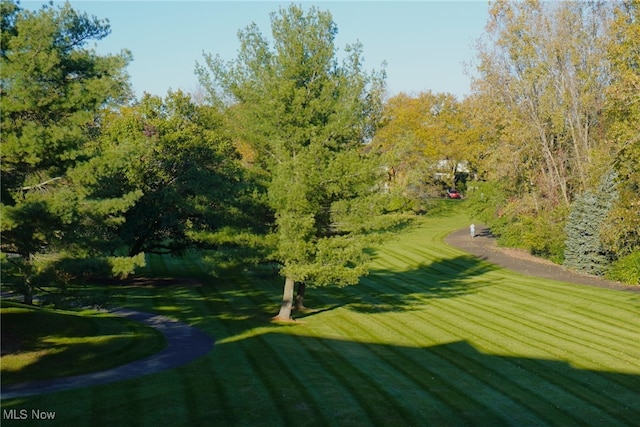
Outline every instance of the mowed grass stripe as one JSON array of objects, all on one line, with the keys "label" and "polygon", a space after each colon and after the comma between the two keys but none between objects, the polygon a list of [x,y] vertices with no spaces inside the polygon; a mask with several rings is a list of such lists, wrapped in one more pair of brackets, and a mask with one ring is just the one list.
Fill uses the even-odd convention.
[{"label": "mowed grass stripe", "polygon": [[[447,228],[439,233],[429,235],[424,232],[434,227],[418,227],[416,233],[425,233],[423,246],[408,243],[398,249],[395,245],[391,247],[386,247],[380,252],[385,254],[375,261],[386,267],[390,266],[389,262],[392,258],[397,266],[401,266],[401,271],[422,266],[426,266],[442,273],[449,273],[449,271],[438,269],[443,258],[458,258],[468,256],[466,253],[444,244],[442,236],[446,236],[449,232]],[[533,294],[537,291],[543,291],[546,298],[551,294],[554,298],[548,299],[547,302],[555,303],[560,295],[572,299],[578,298],[586,304],[594,303],[599,304],[603,302],[601,296],[602,290],[577,285],[563,284],[557,284],[551,281],[523,276],[516,273],[509,272],[500,267],[496,266],[492,267],[501,270],[516,283],[525,280],[525,286],[534,285],[535,290],[528,287],[527,291]],[[616,291],[619,295],[614,300],[608,299],[603,311],[607,312],[610,307],[614,307],[628,314],[636,321],[640,320],[640,312],[637,308],[640,298],[637,294]],[[478,260],[481,264],[490,265],[486,262]],[[594,314],[600,311],[594,308]],[[435,244],[437,249],[430,248]],[[629,302],[635,302],[636,304],[629,305]]]},{"label": "mowed grass stripe", "polygon": [[[589,327],[596,323],[600,332],[608,335],[615,334],[617,339],[624,339],[631,342],[636,342],[638,330],[633,326],[640,314],[634,314],[630,316],[622,315],[617,309],[617,305],[610,304],[601,298],[601,303],[605,305],[606,310],[589,310],[584,308],[585,304],[580,295],[584,287],[574,287],[573,298],[561,295],[559,299],[553,290],[542,293],[537,289],[532,289],[531,285],[527,283],[520,287],[523,281],[510,281],[508,286],[502,287],[497,286],[485,289],[488,296],[499,298],[511,298],[511,303],[536,307],[543,313],[553,313],[560,310],[566,319],[577,320],[590,320]],[[613,291],[617,293],[608,295],[608,300],[619,297],[619,291]],[[626,305],[637,305],[640,312],[640,305],[630,301]],[[615,312],[615,316],[610,315]]]},{"label": "mowed grass stripe", "polygon": [[[550,295],[550,293],[548,293],[543,296],[538,295],[538,298],[544,298],[544,302],[549,302],[547,301],[553,300],[552,299],[554,295]],[[611,343],[610,340],[608,343],[602,344],[600,348],[602,349],[604,348],[606,353]],[[565,338],[570,341],[574,340],[572,336],[568,333],[564,333]],[[509,295],[505,293],[501,293],[503,294],[497,296],[498,298],[507,299]],[[592,343],[593,341],[594,335],[590,333],[589,338],[590,339]],[[637,334],[636,332],[635,336],[630,337],[630,339],[634,339],[634,337],[637,341]],[[619,328],[625,325],[617,324],[616,323],[616,327]],[[617,354],[621,354],[623,358],[625,354],[623,350],[622,352]],[[441,269],[437,272],[442,273],[447,273]],[[578,292],[574,292],[573,297],[575,298],[577,293],[578,294],[580,293]],[[534,306],[539,310],[540,305],[538,304]],[[612,307],[609,305],[606,306],[610,311]],[[502,288],[492,287],[490,288],[495,289],[500,289]],[[553,329],[551,326],[547,325],[546,327]],[[526,297],[530,298],[531,293]],[[385,253],[389,252],[389,251],[385,249]],[[396,258],[401,258],[397,255],[396,253]],[[636,359],[632,357],[629,359],[633,359],[635,360]],[[429,277],[425,274],[425,278]],[[542,299],[539,301],[543,303]],[[521,306],[521,307],[526,308],[525,306]],[[578,299],[579,297],[581,295],[578,295]],[[588,340],[584,342],[589,342]],[[612,339],[615,341],[615,338]],[[503,307],[501,306],[501,308],[505,308]],[[521,300],[523,300],[522,297]],[[602,302],[601,299],[600,302]],[[569,304],[566,305],[569,306]],[[608,338],[611,339],[611,337]],[[523,295],[522,293],[521,296]],[[621,350],[616,350],[619,351]]]},{"label": "mowed grass stripe", "polygon": [[[574,422],[578,421],[568,413],[564,413],[561,409],[555,410],[555,401],[547,399],[545,394],[536,393],[534,389],[518,384],[513,384],[509,378],[504,376],[502,370],[504,366],[494,371],[488,363],[482,363],[478,366],[477,359],[483,360],[484,358],[469,358],[463,353],[449,350],[449,346],[440,346],[437,351],[444,354],[440,361],[430,360],[437,369],[445,369],[443,363],[449,367],[454,366],[460,371],[452,373],[452,369],[448,369],[448,374],[442,379],[455,389],[457,384],[448,382],[466,379],[465,388],[459,391],[464,394],[470,394],[474,396],[483,396],[492,405],[501,405],[505,407],[500,412],[510,414],[511,405],[505,402],[505,398],[523,406],[517,415],[510,415],[513,417],[522,416],[524,420],[531,420],[524,408],[537,409],[528,402],[536,402],[547,401],[545,413],[537,413],[536,417],[547,421],[563,419]],[[406,322],[407,314],[395,314],[386,316],[376,315],[377,323],[385,323],[386,329],[392,329],[395,334],[413,337],[424,334],[425,328],[408,329],[404,326],[413,322]],[[422,324],[428,324],[430,329],[442,329],[450,336],[457,336],[459,340],[466,340],[468,336],[456,334],[455,320],[438,322],[438,318],[424,316],[424,311],[416,311],[409,314],[413,317],[419,317]],[[379,326],[375,324],[368,324],[369,317],[361,316],[355,324],[359,324],[366,330],[380,330]],[[503,377],[499,388],[502,393],[502,398],[486,398],[494,393],[487,391],[493,389],[496,385],[494,380],[498,377]],[[484,383],[473,391],[468,379],[469,374]],[[398,318],[395,326],[389,326],[389,319]],[[416,374],[420,375],[420,367],[414,367]],[[522,374],[521,369],[517,366],[518,374]],[[417,345],[423,341],[414,339]]]},{"label": "mowed grass stripe", "polygon": [[[556,305],[565,304],[578,309],[584,309],[588,307],[588,311],[598,315],[602,313],[602,320],[616,319],[620,316],[631,319],[640,320],[640,295],[627,291],[613,290],[581,285],[558,282],[519,275],[512,272],[511,283],[515,289],[523,290],[532,297],[547,298],[547,303]],[[611,307],[616,309],[615,316],[611,316]]]},{"label": "mowed grass stripe", "polygon": [[[449,390],[455,390],[457,385],[448,381],[446,377],[435,371],[425,371],[423,367],[407,359],[399,348],[395,346],[387,348],[378,344],[367,344],[367,338],[374,338],[368,334],[368,329],[362,326],[360,322],[366,323],[362,316],[352,317],[348,311],[344,311],[339,317],[343,320],[336,326],[350,342],[358,343],[359,348],[353,358],[352,367],[370,378],[377,383],[377,388],[400,390],[406,388],[400,397],[399,393],[378,403],[386,407],[394,401],[396,406],[402,405],[402,409],[395,410],[404,412],[402,419],[411,419],[419,423],[424,408],[416,409],[420,406],[405,399],[406,389],[426,392],[430,397],[426,402],[421,398],[422,405],[428,402],[432,402],[440,417],[446,417],[450,419],[455,415],[460,418],[462,422],[470,422],[467,413],[477,414],[491,411],[466,394],[450,393]],[[375,325],[372,330],[380,330],[379,325]],[[440,361],[440,366],[447,365],[446,361]],[[361,357],[357,354],[367,354]],[[362,366],[364,361],[366,361],[366,366]]]},{"label": "mowed grass stripe", "polygon": [[[380,355],[384,362],[399,371],[398,376],[402,375],[407,377],[420,389],[430,394],[460,417],[468,417],[465,422],[500,424],[509,421],[517,425],[530,424],[534,419],[538,421],[545,418],[548,414],[537,414],[527,410],[527,401],[540,401],[540,396],[530,394],[529,390],[511,383],[505,378],[501,387],[494,387],[494,379],[502,374],[498,371],[493,372],[486,366],[479,366],[475,358],[469,358],[463,352],[451,350],[457,346],[441,345],[430,348],[390,346],[381,354],[380,346],[375,344],[367,344],[375,354]],[[382,327],[398,335],[404,335],[406,339],[411,339],[417,331],[404,328],[406,315],[383,316],[379,315],[371,316],[353,315],[353,319],[345,319],[358,330],[357,337],[375,340],[375,335],[367,334],[368,331],[378,331]],[[562,414],[555,414],[556,419],[567,416]],[[414,340],[417,345],[423,340]],[[403,318],[394,321],[394,317]]]},{"label": "mowed grass stripe", "polygon": [[[389,392],[389,387],[379,387],[375,380],[381,376],[382,372],[377,369],[370,369],[369,355],[365,355],[359,350],[354,351],[361,344],[335,339],[318,339],[300,336],[300,343],[308,353],[309,363],[318,364],[324,375],[316,375],[308,379],[312,381],[317,378],[334,397],[339,398],[334,403],[335,407],[329,410],[342,414],[339,419],[331,418],[331,425],[388,425],[398,419],[406,419],[406,415],[399,406],[397,397]],[[350,407],[340,401],[343,400],[354,405]],[[318,398],[326,397],[326,393],[319,393]],[[301,362],[296,362],[297,365],[304,366]],[[317,381],[309,384],[317,384]]]},{"label": "mowed grass stripe", "polygon": [[[552,356],[552,360],[558,360],[557,364],[550,363],[546,364],[525,380],[531,387],[545,390],[542,399],[549,401],[552,407],[560,399],[566,401],[568,396],[574,395],[577,385],[573,379],[566,377],[568,360],[564,359],[565,351],[562,347],[556,348],[546,342],[537,342],[537,345],[531,343],[531,337],[519,334],[513,331],[509,333],[503,332],[502,328],[486,318],[479,318],[468,311],[461,311],[447,304],[437,304],[437,308],[443,309],[446,313],[436,313],[438,318],[445,320],[438,324],[439,328],[445,325],[456,325],[465,331],[473,330],[475,335],[471,340],[481,343],[484,347],[488,342],[492,348],[491,352],[510,354],[514,358],[520,359],[519,355],[536,347],[549,355],[539,354],[523,359],[528,365],[538,359],[542,360]],[[624,389],[627,385],[609,381],[603,381],[604,388],[598,388],[599,394],[604,390],[619,390],[618,397],[626,395],[634,395],[633,390]],[[611,405],[602,404],[608,398],[601,395],[599,400],[582,401],[582,404],[590,408],[595,404],[601,411],[608,412],[609,408],[617,406],[615,400],[610,400]],[[554,373],[536,386],[535,383],[541,378],[538,374],[545,371]],[[584,392],[582,396],[576,396],[579,400],[572,403],[579,406],[581,400],[585,397]],[[590,417],[582,417],[580,422],[585,423],[591,421]],[[590,376],[591,382],[598,376]],[[617,416],[615,409],[610,415]],[[551,383],[560,387],[550,387]],[[474,326],[482,323],[482,327]],[[446,320],[447,314],[450,320]]]},{"label": "mowed grass stripe", "polygon": [[[326,407],[326,402],[321,393],[314,393],[306,388],[313,385],[313,378],[302,382],[299,377],[303,377],[307,374],[303,368],[312,357],[306,352],[305,342],[308,338],[269,333],[256,335],[256,339],[260,340],[262,345],[256,353],[256,358],[262,360],[266,354],[273,360],[278,359],[281,373],[282,384],[280,390],[271,390],[274,396],[286,397],[283,391],[290,393],[289,399],[298,399],[283,403],[288,409],[284,413],[296,412],[291,405],[301,411],[305,409],[308,402],[314,409],[316,414],[293,414],[287,424],[309,418],[322,421],[322,425],[330,425],[330,419],[322,416],[325,411],[329,413],[335,408]],[[320,368],[325,372],[319,376],[325,378],[332,377],[340,382],[330,387],[347,390],[352,394],[360,409],[355,411],[361,417],[369,418],[376,405],[372,405],[371,400],[376,392],[380,393],[381,391],[366,386],[367,382],[359,378],[358,383],[363,387],[354,387],[351,383],[346,383],[342,380],[355,377],[353,367],[349,367],[346,371],[335,372],[326,364],[320,364]],[[241,287],[252,285],[246,279],[238,278],[236,285]],[[330,346],[324,344],[325,349],[332,350],[334,358],[343,358]],[[384,395],[380,398],[380,402],[389,402],[389,396]],[[248,296],[257,305],[262,298]],[[354,408],[348,409],[344,407],[343,412],[353,415]],[[287,348],[286,354],[282,354],[281,348]],[[367,393],[363,394],[362,388],[367,389]],[[311,370],[318,370],[318,364]],[[339,366],[345,365],[345,361],[343,361]],[[277,345],[273,343],[277,340]]]},{"label": "mowed grass stripe", "polygon": [[[400,266],[401,269],[406,270],[411,267],[410,263],[404,263],[400,261],[396,261],[395,263],[391,264],[386,264],[389,265],[396,266],[396,267]],[[387,289],[377,289],[382,293],[387,293],[390,291]],[[369,280],[372,278],[368,277],[366,282],[370,284],[372,282],[376,282],[376,280]],[[549,299],[553,299],[553,295],[546,295],[543,297]],[[583,336],[587,343],[590,338],[589,336]],[[396,254],[396,259],[401,259],[401,256],[400,256]],[[493,314],[498,314],[498,318],[499,317],[499,313],[495,313]],[[635,335],[637,336],[637,329]],[[637,346],[637,341],[635,342],[636,346]],[[396,289],[397,292],[400,289]],[[415,289],[413,289],[408,290],[411,291]],[[615,326],[620,326],[619,324]],[[414,258],[414,260],[416,259],[418,258]],[[389,303],[388,300],[387,303]]]},{"label": "mowed grass stripe", "polygon": [[[565,330],[552,321],[541,323],[539,319],[529,319],[527,314],[532,313],[522,306],[519,310],[514,310],[511,305],[501,304],[498,308],[484,302],[475,303],[473,299],[467,299],[460,308],[470,312],[472,308],[476,309],[469,314],[477,316],[483,320],[493,322],[499,329],[524,332],[528,340],[532,339],[540,343],[546,343],[555,347],[561,348],[572,355],[571,360],[576,361],[582,360],[585,353],[592,354],[594,352],[584,350],[593,350],[600,354],[609,356],[608,360],[612,359],[622,362],[621,366],[627,364],[636,368],[640,367],[636,358],[618,350],[612,350],[610,345],[593,342],[593,335],[588,333],[578,334],[576,329]],[[591,363],[598,363],[601,369],[612,368],[608,363],[596,362]]]},{"label": "mowed grass stripe", "polygon": [[[595,319],[605,327],[611,326],[617,334],[634,337],[638,334],[637,326],[640,320],[640,301],[619,302],[617,298],[624,292],[606,295],[613,291],[603,290],[596,302],[584,296],[585,287],[566,285],[574,289],[573,293],[556,292],[552,289],[543,292],[539,290],[520,287],[520,283],[514,281],[510,291],[515,294],[513,287],[518,287],[525,290],[529,299],[537,299],[540,304],[564,310],[569,314],[574,313],[586,317]],[[627,307],[623,310],[619,308],[621,304]]]},{"label": "mowed grass stripe", "polygon": [[[279,361],[270,354],[264,354],[268,348],[263,342],[255,338],[260,335],[258,331],[249,331],[245,339],[224,342],[224,336],[216,345],[215,358],[223,362],[218,369],[219,379],[224,386],[224,395],[234,395],[230,408],[237,413],[235,418],[249,425],[253,422],[257,425],[284,425],[287,421],[286,417],[289,412],[287,405],[292,377],[289,375],[285,377],[286,363]],[[233,313],[237,306],[252,304],[252,299],[240,292],[234,292],[233,305],[225,307],[225,313]],[[270,416],[264,417],[264,409],[269,407],[277,409],[268,412]],[[233,327],[229,332],[229,336],[233,336],[239,332]],[[237,397],[240,393],[244,398],[241,405]],[[222,318],[223,323],[233,322],[227,317]],[[234,286],[241,287],[241,283],[231,280]]]},{"label": "mowed grass stripe", "polygon": [[[329,370],[334,380],[339,382],[340,386],[348,390],[361,408],[360,412],[365,414],[373,425],[385,426],[396,423],[407,415],[403,410],[402,406],[395,396],[389,393],[386,386],[381,386],[377,380],[380,373],[376,368],[380,366],[371,362],[370,355],[362,350],[361,344],[349,341],[322,339],[314,343],[323,348],[321,352],[325,358],[330,360],[330,364],[322,368]],[[365,421],[360,419],[359,424]]]},{"label": "mowed grass stripe", "polygon": [[[608,313],[614,308],[630,314],[630,323],[633,324],[640,320],[639,310],[630,307],[627,301],[618,302],[609,300],[604,301],[600,298],[593,299],[588,292],[586,297],[584,287],[568,285],[553,287],[540,287],[541,279],[529,278],[504,270],[498,273],[491,270],[502,268],[484,262],[480,262],[471,268],[467,273],[473,273],[473,281],[479,285],[496,284],[508,282],[510,284],[509,293],[516,294],[518,289],[526,291],[518,293],[525,300],[536,299],[534,306],[539,308],[539,303],[556,306],[564,309],[569,308],[579,311],[583,306],[596,303],[601,306],[591,310],[582,310],[587,312],[593,317],[597,317],[599,321],[612,321],[612,316],[599,315],[601,312]],[[458,262],[442,262],[437,259],[426,259],[421,263],[415,263],[402,265],[403,270],[414,268],[421,280],[435,279],[437,281],[442,277],[450,277],[452,272],[457,273],[469,267],[467,260],[463,259]],[[630,338],[637,338],[637,329],[629,328],[628,322],[618,321],[610,325],[618,332],[629,332]],[[415,284],[417,289],[425,283],[415,280],[414,275],[397,274],[403,282]],[[503,291],[501,287],[492,286],[486,288],[490,291],[495,290]],[[401,259],[403,254],[395,253],[392,258]],[[457,282],[461,284],[469,281],[463,277]],[[564,293],[557,290],[567,288],[569,292]],[[498,298],[502,298],[508,294],[503,293]],[[393,264],[386,263],[387,268]],[[505,272],[508,278],[505,281]],[[397,261],[394,265],[400,265]],[[389,259],[385,257],[385,261]]]},{"label": "mowed grass stripe", "polygon": [[[513,316],[505,316],[503,312],[496,315],[496,311],[487,309],[484,305],[473,303],[469,298],[463,302],[448,301],[444,303],[440,301],[432,302],[431,307],[439,310],[438,317],[449,317],[449,322],[464,324],[463,330],[473,333],[469,337],[476,337],[482,342],[491,345],[506,342],[510,343],[514,354],[524,350],[527,351],[534,350],[535,356],[570,362],[583,361],[584,347],[566,341],[561,337],[555,335],[546,329],[541,328],[532,323],[523,322]],[[594,363],[603,368],[607,368],[604,364],[596,361]]]},{"label": "mowed grass stripe", "polygon": [[[331,312],[336,321],[334,329],[341,332],[339,336],[351,343],[358,343],[362,342],[359,353],[365,354],[367,359],[372,355],[376,355],[376,360],[372,361],[372,369],[366,373],[373,376],[378,382],[382,381],[381,387],[397,390],[403,390],[403,405],[416,422],[431,420],[436,423],[443,422],[443,419],[450,419],[456,413],[451,411],[457,406],[465,405],[458,399],[450,400],[445,404],[435,396],[431,395],[428,389],[422,381],[416,381],[416,378],[426,378],[419,369],[412,369],[410,365],[397,362],[403,359],[403,355],[396,350],[394,346],[377,345],[367,343],[368,339],[380,341],[380,335],[384,335],[379,325],[375,325],[371,330],[376,331],[377,335],[371,335],[367,326],[373,317],[368,315],[353,316],[348,307]],[[355,369],[362,364],[362,356],[355,356],[350,363]],[[426,402],[429,409],[426,414],[423,407]],[[411,396],[406,393],[410,390],[414,391]],[[373,303],[380,300],[371,297]],[[349,290],[356,290],[360,287],[356,287]],[[386,373],[383,378],[381,371]],[[388,365],[394,368],[389,370]]]},{"label": "mowed grass stripe", "polygon": [[[595,363],[602,371],[609,371],[613,368],[611,363],[618,362],[617,354],[594,362],[586,358],[592,358],[601,353],[588,352],[588,347],[574,346],[573,352],[567,350],[563,340],[544,339],[545,334],[543,329],[533,340],[527,330],[512,329],[510,322],[503,323],[500,316],[494,312],[492,316],[483,317],[487,309],[483,306],[475,305],[475,313],[468,301],[463,304],[453,307],[449,304],[441,304],[437,302],[432,305],[446,310],[451,316],[451,321],[464,319],[469,323],[462,329],[466,331],[473,330],[478,343],[482,345],[487,351],[496,351],[492,348],[497,344],[514,355],[525,350],[531,354],[531,350],[539,349],[543,353],[534,353],[535,357],[544,358],[551,358],[576,365],[588,363],[592,369]],[[635,387],[628,386],[634,382],[633,378],[628,376],[619,377],[620,385],[630,391],[637,390],[637,382]],[[480,334],[483,330],[490,332],[484,335]],[[480,323],[485,327],[473,326]],[[637,351],[638,341],[633,348]]]},{"label": "mowed grass stripe", "polygon": [[[527,340],[522,340],[523,345],[532,341],[537,342],[539,348],[546,344],[550,345],[552,349],[555,347],[555,357],[561,361],[563,360],[574,365],[578,365],[581,360],[585,363],[596,364],[596,361],[583,360],[582,354],[590,354],[593,356],[593,352],[588,349],[592,346],[586,345],[582,348],[577,341],[570,342],[551,333],[547,334],[551,339],[543,340],[545,333],[544,329],[536,328],[527,328],[528,333],[522,335]],[[601,369],[606,370],[615,369],[617,366],[611,366],[612,361],[618,361],[619,354],[608,355],[611,357],[603,357],[601,361],[597,363]],[[487,309],[479,306],[474,307],[478,310],[475,314],[468,311],[470,318],[478,319],[478,313],[480,313]],[[606,410],[608,406],[601,406],[599,404],[603,399],[589,401],[593,405],[600,406],[601,409]],[[493,318],[497,317],[495,312],[487,318],[482,318],[481,322],[488,323]],[[567,388],[568,393],[575,394],[576,388],[574,388],[575,384],[571,383]],[[502,326],[494,322],[493,325],[498,325],[499,329],[506,329]],[[466,307],[468,307],[474,304],[467,301]],[[609,389],[614,385],[608,382],[607,387]],[[511,320],[514,324],[518,321],[513,317]],[[609,353],[600,349],[600,353]],[[558,378],[564,376],[560,372]],[[512,343],[515,339],[515,334],[512,338]],[[549,351],[549,346],[545,348]],[[588,337],[584,339],[588,341]]]},{"label": "mowed grass stripe", "polygon": [[[244,348],[243,352],[255,372],[262,373],[258,378],[269,378],[270,382],[263,382],[267,392],[287,424],[293,423],[297,420],[314,419],[327,422],[324,418],[325,413],[321,408],[321,402],[300,378],[301,373],[296,369],[308,356],[302,349],[300,341],[296,336],[284,334],[261,333],[257,331],[252,337],[238,342]],[[253,306],[259,306],[260,302],[264,301],[264,295],[249,292],[242,300],[246,300]],[[245,279],[239,276],[234,279],[234,284],[242,289],[251,285]],[[272,342],[277,340],[277,345]],[[224,345],[235,345],[230,343]],[[284,347],[287,351],[283,352]]]},{"label": "mowed grass stripe", "polygon": [[[592,398],[592,404],[594,402]],[[495,314],[495,313],[494,312],[494,314]]]},{"label": "mowed grass stripe", "polygon": [[[593,312],[577,313],[570,304],[555,305],[551,304],[544,304],[551,295],[544,298],[539,297],[533,298],[523,292],[514,292],[512,288],[494,286],[485,288],[483,292],[490,293],[499,302],[483,304],[488,308],[493,306],[498,310],[507,312],[514,316],[525,318],[542,326],[555,329],[573,338],[580,338],[580,343],[589,343],[597,345],[608,350],[619,351],[623,353],[631,346],[636,345],[638,336],[630,330],[623,328],[629,324],[616,318],[615,327],[598,320],[596,316],[592,316]],[[633,357],[629,360],[638,361],[637,357]]]},{"label": "mowed grass stripe", "polygon": [[359,382],[355,381],[350,366],[345,367],[339,360],[339,349],[328,340],[311,337],[299,337],[298,347],[307,353],[301,357],[293,358],[291,363],[295,364],[297,374],[304,378],[305,386],[311,389],[315,399],[327,415],[323,418],[324,425],[355,425],[360,424],[373,425],[373,420],[370,416],[370,407],[369,396]]},{"label": "mowed grass stripe", "polygon": [[[480,413],[495,413],[511,419],[522,417],[522,421],[531,421],[532,413],[525,411],[529,400],[539,400],[541,396],[537,395],[527,396],[528,390],[514,385],[504,388],[500,394],[496,391],[491,391],[491,383],[484,383],[481,376],[471,375],[482,382],[472,391],[467,377],[469,372],[483,372],[487,367],[472,367],[473,360],[468,359],[469,365],[449,362],[461,360],[461,353],[437,360],[429,359],[431,365],[425,373],[424,360],[407,359],[400,350],[393,352],[393,357],[383,357],[385,362],[393,366],[412,379],[419,378],[432,378],[432,383],[417,382],[428,391],[439,380],[434,389],[458,389],[453,400],[440,393],[435,396],[448,406],[455,408],[457,413],[473,412],[476,416]],[[424,327],[413,330],[406,326],[415,322],[407,321],[407,316],[418,317],[422,311],[413,311],[409,314],[369,315],[341,315],[339,325],[350,325],[345,336],[354,341],[379,340],[381,335],[387,335],[390,331],[393,335],[405,337],[402,341],[417,348],[425,344],[426,339],[415,340],[416,336],[424,335]],[[480,402],[474,405],[459,397],[460,393],[483,397],[487,402]],[[454,381],[461,378],[466,378],[465,389],[460,389]],[[447,371],[451,374],[454,365],[460,372],[451,375],[440,376],[439,370]],[[420,322],[423,326],[434,320],[421,318]],[[378,346],[371,343],[372,352],[377,353]],[[418,352],[422,359],[429,352]],[[456,333],[448,332],[447,337],[453,337]],[[498,370],[492,375],[501,375]],[[512,413],[518,407],[520,412]],[[377,331],[372,335],[367,331]],[[548,402],[551,407],[554,402]],[[392,351],[397,347],[391,346]],[[513,399],[513,395],[520,398]],[[536,417],[541,418],[539,413]],[[435,344],[437,340],[430,343]],[[488,401],[490,406],[486,406]]]},{"label": "mowed grass stripe", "polygon": [[[359,388],[354,388],[352,384],[344,383],[343,379],[349,377],[343,372],[336,373],[327,363],[321,363],[312,367],[309,371],[317,373],[311,378],[306,378],[306,372],[304,368],[312,360],[318,361],[306,351],[307,338],[293,335],[270,333],[256,333],[252,341],[258,340],[259,345],[253,344],[245,350],[247,354],[252,353],[247,357],[255,357],[254,365],[264,364],[265,358],[277,362],[271,369],[280,368],[279,385],[269,390],[272,396],[278,396],[279,404],[287,409],[282,412],[287,414],[287,424],[307,419],[311,419],[323,425],[331,425],[332,418],[323,417],[336,409],[336,401],[328,405],[323,391],[314,392],[317,378],[334,378],[330,390],[339,389],[344,390],[342,401],[350,401],[344,397],[349,393],[354,396],[359,409],[342,405],[342,412],[345,417],[353,418],[355,412],[362,423],[362,417],[367,417],[372,408],[370,401],[373,391],[369,390],[364,396],[361,392],[355,393]],[[254,293],[248,293],[246,299],[252,301],[255,307],[268,296]],[[245,278],[237,277],[234,285],[241,288],[252,286]],[[349,368],[350,376],[353,377],[353,370]],[[380,401],[388,401],[387,395]],[[281,348],[287,348],[286,352],[282,353]],[[322,373],[318,374],[318,369],[322,369]]]},{"label": "mowed grass stripe", "polygon": [[[488,388],[504,389],[505,393],[516,397],[518,402],[536,412],[539,418],[543,419],[550,424],[584,424],[593,419],[605,421],[608,417],[609,423],[614,422],[621,418],[627,421],[634,419],[618,412],[619,401],[602,395],[601,390],[623,391],[613,383],[598,376],[590,376],[588,384],[583,384],[579,371],[562,369],[557,370],[536,360],[513,356],[505,358],[506,363],[500,363],[498,367],[493,367],[491,362],[483,357],[471,357],[468,362],[459,354],[453,354],[450,358],[470,367],[471,374],[484,379]],[[581,417],[576,417],[573,408],[585,406],[589,409]],[[616,397],[623,397],[629,393],[618,393]],[[554,384],[554,388],[550,389],[549,384]],[[474,361],[481,366],[473,366]],[[448,351],[448,347],[441,350]],[[567,373],[574,374],[567,377]],[[511,350],[505,347],[505,351]],[[509,384],[515,384],[515,388]]]},{"label": "mowed grass stripe", "polygon": [[[512,383],[513,378],[517,379],[522,376],[523,371],[520,365],[509,362],[514,368],[505,371],[505,363],[500,363],[500,369],[494,369],[489,362],[477,364],[477,359],[481,362],[487,358],[468,357],[464,352],[451,351],[451,347],[444,346],[438,348],[438,352],[443,353],[444,359],[450,361],[460,368],[460,374],[451,375],[452,378],[460,378],[466,375],[471,375],[480,380],[485,382],[485,387],[491,389],[495,388],[524,407],[540,411],[540,403],[546,401],[543,412],[538,412],[537,417],[543,419],[559,421],[564,418],[568,422],[583,422],[591,416],[598,416],[601,420],[604,414],[615,402],[593,396],[590,390],[580,391],[578,398],[585,400],[591,405],[599,409],[587,415],[581,419],[568,412],[564,412],[560,409],[555,409],[556,400],[549,397],[546,392],[542,394],[536,392],[536,389],[544,389],[546,385],[544,381],[540,381],[537,387],[531,387],[529,378],[524,383]],[[562,393],[575,394],[575,387],[580,386],[572,379],[569,381],[555,382],[563,388]],[[466,392],[479,395],[486,395],[486,389],[484,394],[481,388],[475,392],[469,388],[467,383]],[[434,323],[430,327],[441,328],[447,328],[443,325],[452,325],[448,322]],[[448,333],[455,333],[455,327],[449,326]],[[396,329],[397,333],[402,333],[401,322]],[[601,384],[611,390],[611,383]],[[501,401],[498,399],[490,399],[491,404]],[[411,331],[410,333],[417,333],[420,331]],[[614,421],[618,418],[613,418],[609,421]],[[501,381],[495,380],[502,377]],[[386,315],[385,319],[391,317]],[[558,377],[556,373],[553,377]],[[534,405],[529,404],[534,401]],[[549,369],[540,369],[544,371]]]}]

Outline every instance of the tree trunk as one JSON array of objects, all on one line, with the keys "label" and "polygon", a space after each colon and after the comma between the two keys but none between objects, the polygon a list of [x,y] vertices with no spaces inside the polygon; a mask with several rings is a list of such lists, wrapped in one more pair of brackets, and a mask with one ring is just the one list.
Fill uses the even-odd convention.
[{"label": "tree trunk", "polygon": [[306,283],[302,282],[298,284],[298,286],[295,301],[295,310],[303,310],[305,309],[304,304],[304,298],[306,287]]},{"label": "tree trunk", "polygon": [[294,288],[295,282],[292,278],[286,276],[283,294],[283,298],[280,309],[279,313],[272,319],[277,320],[290,320],[293,303]]},{"label": "tree trunk", "polygon": [[129,252],[128,256],[132,257],[136,255],[141,252],[143,247],[146,240],[146,236],[139,236],[135,241],[129,250]]},{"label": "tree trunk", "polygon": [[25,283],[25,285],[23,295],[23,302],[24,304],[33,305],[33,286],[29,283]]}]

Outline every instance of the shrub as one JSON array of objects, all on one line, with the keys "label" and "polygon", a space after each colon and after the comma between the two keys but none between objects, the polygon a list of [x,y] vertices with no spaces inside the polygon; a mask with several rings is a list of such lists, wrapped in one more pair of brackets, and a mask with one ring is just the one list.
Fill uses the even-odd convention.
[{"label": "shrub", "polygon": [[640,285],[640,251],[632,253],[613,262],[607,273],[607,277],[612,280],[615,280],[634,285]]},{"label": "shrub", "polygon": [[534,255],[549,259],[555,263],[562,264],[564,260],[564,249],[566,237],[565,228],[567,213],[567,209],[561,206],[546,211],[542,211],[538,215],[531,217],[526,221],[527,227],[523,230],[522,239],[522,244]]}]

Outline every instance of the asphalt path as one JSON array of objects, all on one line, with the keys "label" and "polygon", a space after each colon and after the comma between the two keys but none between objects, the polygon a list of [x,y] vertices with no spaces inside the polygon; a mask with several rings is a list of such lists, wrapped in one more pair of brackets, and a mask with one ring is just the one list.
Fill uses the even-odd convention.
[{"label": "asphalt path", "polygon": [[109,370],[68,377],[2,386],[0,393],[2,400],[35,395],[110,383],[139,377],[178,367],[207,354],[214,346],[213,338],[201,330],[167,317],[159,315],[118,308],[111,313],[141,322],[160,331],[164,334],[167,344],[163,350],[153,355]]},{"label": "asphalt path", "polygon": [[498,247],[495,238],[487,227],[480,225],[476,225],[476,235],[472,239],[469,228],[459,230],[449,235],[444,239],[446,243],[489,262],[525,275],[532,276],[578,284],[630,291],[635,292],[640,292],[640,288],[623,284],[619,282],[606,280],[598,276],[578,273],[567,269],[550,261],[539,258],[520,250],[503,248]]}]

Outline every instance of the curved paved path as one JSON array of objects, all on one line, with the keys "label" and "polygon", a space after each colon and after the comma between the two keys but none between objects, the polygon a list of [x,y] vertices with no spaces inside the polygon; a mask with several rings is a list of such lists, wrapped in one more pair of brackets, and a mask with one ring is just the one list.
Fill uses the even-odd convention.
[{"label": "curved paved path", "polygon": [[578,273],[569,270],[548,260],[541,259],[519,250],[498,247],[494,237],[486,227],[476,225],[476,237],[471,238],[467,228],[452,233],[445,238],[445,243],[469,253],[489,262],[522,274],[578,284],[610,288],[635,292],[640,292],[640,288],[606,280],[596,276]]},{"label": "curved paved path", "polygon": [[141,322],[162,332],[166,338],[167,346],[160,352],[150,356],[109,370],[68,377],[2,386],[1,399],[8,399],[105,384],[138,377],[177,367],[192,361],[208,353],[214,347],[214,341],[212,337],[200,330],[164,316],[120,308],[112,311],[111,313]]}]

